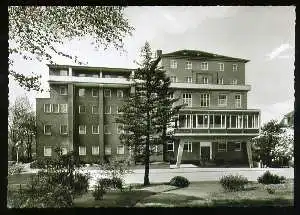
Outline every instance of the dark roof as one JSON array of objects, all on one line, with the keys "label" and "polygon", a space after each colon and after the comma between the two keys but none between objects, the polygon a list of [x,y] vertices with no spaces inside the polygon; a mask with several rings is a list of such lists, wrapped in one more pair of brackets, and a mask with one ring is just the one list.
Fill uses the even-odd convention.
[{"label": "dark roof", "polygon": [[119,68],[103,67],[97,67],[85,66],[81,66],[65,65],[51,64],[47,64],[48,67],[51,68],[66,69],[70,67],[74,69],[81,69],[87,71],[99,71],[99,70],[115,72],[125,71],[126,72],[132,72],[130,71],[135,70],[137,69],[127,68]]},{"label": "dark roof", "polygon": [[225,56],[212,53],[205,52],[197,50],[179,50],[177,51],[164,54],[162,54],[163,57],[167,57],[172,56],[172,57],[183,56],[195,58],[200,58],[204,59],[208,58],[215,59],[221,60],[220,59],[224,60],[233,61],[240,61],[245,62],[245,63],[250,61],[250,60]]}]

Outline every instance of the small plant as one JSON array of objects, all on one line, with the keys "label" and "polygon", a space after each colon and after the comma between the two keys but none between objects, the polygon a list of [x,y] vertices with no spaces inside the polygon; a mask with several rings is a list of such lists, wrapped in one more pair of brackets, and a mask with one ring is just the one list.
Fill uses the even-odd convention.
[{"label": "small plant", "polygon": [[182,188],[184,187],[188,187],[190,183],[189,180],[184,177],[180,176],[176,176],[172,178],[169,183],[172,186],[174,186]]},{"label": "small plant", "polygon": [[223,176],[220,180],[220,182],[223,188],[227,191],[236,191],[243,190],[245,185],[248,184],[248,179],[240,175],[226,175],[228,176]]},{"label": "small plant", "polygon": [[88,191],[89,183],[89,178],[90,178],[89,174],[87,174],[75,173],[74,182],[74,184],[73,189],[75,194],[79,194],[79,195],[87,192]]},{"label": "small plant", "polygon": [[17,164],[15,164],[8,167],[8,175],[12,175],[19,174],[23,171],[24,167],[24,166]]},{"label": "small plant", "polygon": [[93,194],[95,200],[101,200],[103,199],[103,195],[106,194],[105,185],[106,187],[105,183],[109,182],[107,180],[103,180],[101,179],[99,180],[98,181],[96,186],[95,184],[95,188],[92,194]]},{"label": "small plant", "polygon": [[270,171],[266,171],[262,176],[258,177],[257,181],[259,182],[257,183],[266,184],[278,184],[283,183],[286,179],[285,177],[270,173]]},{"label": "small plant", "polygon": [[270,186],[269,186],[265,187],[265,188],[269,194],[274,194],[275,192],[275,188]]}]

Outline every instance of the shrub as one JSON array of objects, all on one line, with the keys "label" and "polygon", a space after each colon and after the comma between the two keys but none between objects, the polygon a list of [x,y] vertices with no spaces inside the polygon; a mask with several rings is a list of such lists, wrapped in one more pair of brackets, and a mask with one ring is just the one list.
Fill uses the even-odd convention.
[{"label": "shrub", "polygon": [[73,189],[75,194],[82,194],[87,192],[88,191],[89,183],[89,178],[90,178],[89,174],[87,174],[75,173]]},{"label": "shrub", "polygon": [[267,185],[263,188],[266,189],[269,194],[274,194],[276,189],[274,186]]},{"label": "shrub", "polygon": [[19,164],[15,164],[8,167],[8,175],[20,174],[24,168],[25,167]]},{"label": "shrub", "polygon": [[190,186],[188,185],[190,184],[189,180],[184,177],[180,176],[176,176],[172,178],[169,183],[170,185],[183,188],[184,187]]},{"label": "shrub", "polygon": [[286,178],[282,176],[279,176],[275,174],[270,173],[270,171],[266,171],[262,176],[258,177],[258,183],[265,184],[278,184],[283,183]]},{"label": "shrub", "polygon": [[93,192],[94,193],[92,193],[95,200],[102,200],[103,198],[103,196],[106,192],[103,184],[98,182],[96,186],[95,184],[95,188]]},{"label": "shrub", "polygon": [[223,188],[227,191],[238,191],[244,189],[244,185],[248,184],[248,179],[242,176],[238,175],[229,175],[225,176],[222,176],[222,179],[221,177],[220,182]]}]

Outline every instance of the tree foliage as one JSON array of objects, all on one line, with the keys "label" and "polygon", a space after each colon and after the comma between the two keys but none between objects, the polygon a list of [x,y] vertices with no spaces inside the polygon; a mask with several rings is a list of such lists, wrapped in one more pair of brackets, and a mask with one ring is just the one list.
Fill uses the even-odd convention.
[{"label": "tree foliage", "polygon": [[124,37],[131,34],[133,27],[129,25],[128,21],[123,14],[123,7],[111,6],[76,6],[72,7],[68,6],[8,6],[9,20],[9,62],[10,66],[9,73],[19,84],[27,90],[41,90],[40,85],[40,76],[34,74],[27,76],[12,70],[13,61],[11,56],[15,55],[19,55],[26,60],[31,60],[35,58],[40,61],[45,60],[51,64],[55,63],[52,56],[62,56],[72,60],[76,63],[82,64],[78,57],[68,53],[58,48],[58,46],[64,44],[67,40],[90,38],[91,44],[98,48],[102,46],[107,49],[111,44],[117,49],[122,50]]},{"label": "tree foliage", "polygon": [[141,56],[142,60],[140,64],[140,68],[135,71],[130,95],[121,108],[122,115],[117,118],[117,123],[122,123],[124,126],[124,133],[120,135],[120,140],[126,145],[131,147],[134,156],[140,154],[143,156],[145,167],[144,185],[149,184],[149,161],[153,146],[157,146],[165,144],[168,139],[172,138],[172,131],[167,132],[167,127],[171,125],[171,122],[174,122],[177,114],[181,106],[172,106],[177,99],[169,98],[172,93],[169,87],[171,82],[162,69],[157,66],[160,60],[160,58],[153,60],[152,56],[153,56],[149,43],[147,41],[141,51]]}]

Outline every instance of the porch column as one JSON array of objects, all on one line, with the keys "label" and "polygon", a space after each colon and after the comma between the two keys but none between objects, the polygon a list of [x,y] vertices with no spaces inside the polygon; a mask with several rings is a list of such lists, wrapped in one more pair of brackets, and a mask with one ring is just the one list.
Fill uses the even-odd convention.
[{"label": "porch column", "polygon": [[250,141],[247,141],[246,144],[248,158],[249,168],[253,168],[252,152],[251,145]]},{"label": "porch column", "polygon": [[180,167],[183,151],[184,143],[180,138],[178,149],[177,158],[176,167],[179,168]]}]

